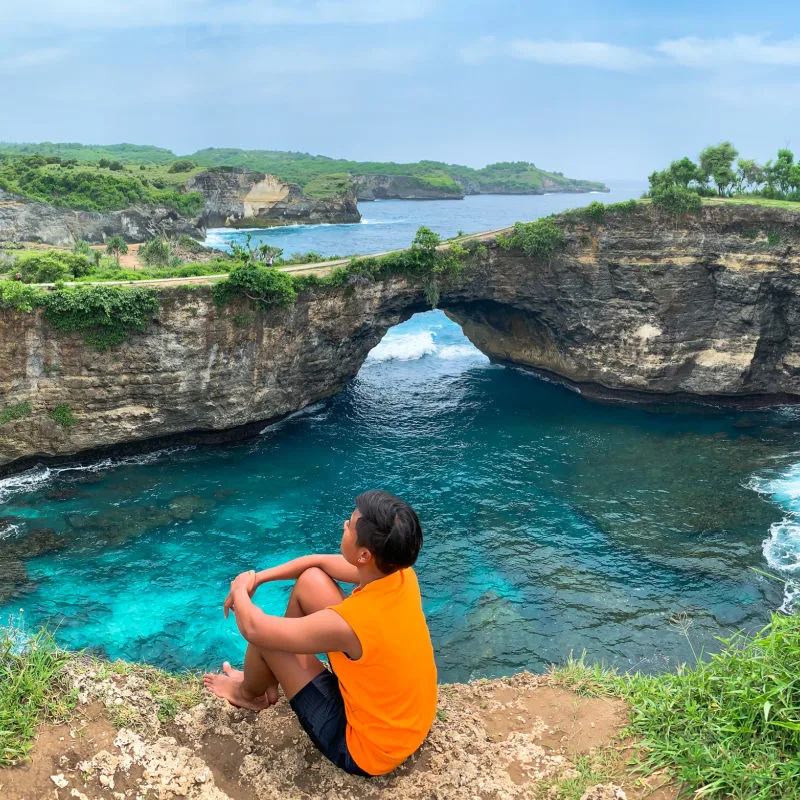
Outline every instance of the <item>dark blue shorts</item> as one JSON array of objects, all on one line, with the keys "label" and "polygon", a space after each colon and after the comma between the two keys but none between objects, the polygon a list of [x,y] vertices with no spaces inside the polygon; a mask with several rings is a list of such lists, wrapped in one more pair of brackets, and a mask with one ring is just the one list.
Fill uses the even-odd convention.
[{"label": "dark blue shorts", "polygon": [[303,687],[290,701],[290,705],[297,716],[300,723],[318,750],[336,766],[351,774],[366,777],[372,777],[356,764],[348,750],[346,742],[346,715],[338,679],[331,671],[324,670]]}]

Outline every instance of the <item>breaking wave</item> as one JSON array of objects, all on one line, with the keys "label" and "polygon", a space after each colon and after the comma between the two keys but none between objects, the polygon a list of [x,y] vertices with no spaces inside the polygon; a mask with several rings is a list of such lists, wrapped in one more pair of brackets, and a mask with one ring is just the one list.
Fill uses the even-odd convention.
[{"label": "breaking wave", "polygon": [[165,448],[133,456],[119,457],[111,457],[87,464],[73,464],[49,467],[43,466],[36,467],[0,480],[0,503],[7,502],[13,495],[35,491],[44,487],[65,474],[86,472],[96,473],[124,466],[151,464],[166,456],[195,449],[193,445]]},{"label": "breaking wave", "polygon": [[762,551],[765,559],[770,567],[786,578],[784,597],[780,610],[785,613],[794,612],[800,599],[800,464],[796,464],[780,475],[769,477],[755,477],[749,482],[749,487],[769,497],[784,510],[785,515],[783,519],[771,525],[769,535],[762,545]]},{"label": "breaking wave", "polygon": [[488,358],[470,344],[446,344],[438,342],[436,334],[430,330],[424,330],[410,333],[398,334],[389,333],[368,355],[367,363],[394,361],[413,361],[429,356],[433,356],[447,360],[466,359],[480,360],[488,362]]}]

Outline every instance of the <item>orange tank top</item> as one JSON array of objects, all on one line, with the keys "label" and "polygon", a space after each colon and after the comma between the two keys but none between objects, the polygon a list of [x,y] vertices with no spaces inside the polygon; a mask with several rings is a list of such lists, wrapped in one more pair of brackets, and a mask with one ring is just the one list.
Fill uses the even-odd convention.
[{"label": "orange tank top", "polygon": [[437,676],[432,645],[422,609],[419,585],[414,571],[408,567],[358,588],[340,604],[331,607],[350,625],[362,645],[362,657],[354,661],[342,652],[329,652],[329,661],[339,680],[347,718],[346,741],[351,756],[361,769],[373,775],[386,774],[399,765],[421,745],[435,717],[437,701]]}]

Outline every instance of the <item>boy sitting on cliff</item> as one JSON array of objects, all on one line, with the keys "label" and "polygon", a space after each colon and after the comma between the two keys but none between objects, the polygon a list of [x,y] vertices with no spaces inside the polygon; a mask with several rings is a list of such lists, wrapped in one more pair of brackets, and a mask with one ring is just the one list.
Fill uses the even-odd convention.
[{"label": "boy sitting on cliff", "polygon": [[[239,630],[248,643],[242,673],[225,662],[222,674],[204,676],[207,689],[237,706],[260,711],[278,701],[277,688],[280,684],[301,724],[319,750],[336,765],[350,773],[363,776],[382,775],[394,769],[421,745],[435,717],[437,697],[436,672],[431,641],[421,606],[419,586],[413,569],[423,540],[417,514],[404,501],[384,491],[370,491],[356,497],[356,508],[344,525],[340,555],[309,555],[257,573],[250,571],[236,577],[223,607],[225,615],[233,608]],[[267,581],[296,579],[284,618],[267,615],[250,601],[257,587]],[[347,598],[335,581],[358,584]],[[332,673],[314,654],[327,652]]]}]

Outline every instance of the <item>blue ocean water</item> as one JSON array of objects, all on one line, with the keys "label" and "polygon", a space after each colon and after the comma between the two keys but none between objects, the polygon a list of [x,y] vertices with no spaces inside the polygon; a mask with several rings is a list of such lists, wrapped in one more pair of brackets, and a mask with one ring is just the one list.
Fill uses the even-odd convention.
[{"label": "blue ocean water", "polygon": [[[8,545],[24,537],[27,526],[53,528],[66,540],[64,548],[25,560],[30,582],[1,610],[4,616],[23,610],[27,627],[47,624],[64,645],[173,668],[214,666],[224,659],[239,660],[244,650],[232,617],[225,621],[221,607],[229,581],[239,571],[267,566],[309,552],[335,552],[356,493],[379,486],[406,497],[420,513],[426,541],[417,567],[443,681],[540,669],[575,652],[622,667],[659,671],[691,658],[687,634],[696,649],[716,647],[715,637],[740,628],[758,628],[783,601],[783,585],[749,569],[797,565],[761,548],[782,513],[762,492],[794,505],[799,494],[797,422],[791,409],[737,414],[708,408],[647,410],[599,405],[523,372],[490,364],[441,312],[427,312],[393,329],[371,354],[357,377],[339,395],[263,431],[258,438],[236,445],[176,449],[78,467],[38,468],[0,482]],[[256,600],[270,613],[282,612],[291,586],[282,582],[260,588]]]},{"label": "blue ocean water", "polygon": [[570,208],[582,207],[594,200],[611,203],[640,197],[647,187],[645,182],[609,182],[610,193],[554,194],[529,196],[509,195],[487,195],[469,196],[461,200],[419,201],[390,200],[359,203],[362,223],[339,225],[303,225],[265,229],[210,229],[205,244],[226,250],[232,241],[242,242],[249,233],[254,246],[263,242],[283,249],[285,256],[312,251],[328,256],[376,253],[409,246],[418,228],[424,224],[445,238],[456,235],[460,231],[471,233],[499,229],[520,221],[531,220]]},{"label": "blue ocean water", "polygon": [[[418,571],[442,681],[541,669],[574,653],[625,668],[660,671],[692,658],[691,648],[714,650],[717,636],[764,625],[772,611],[797,599],[785,580],[800,576],[800,416],[791,408],[741,412],[704,407],[652,408],[601,405],[519,370],[492,365],[442,312],[427,312],[389,331],[351,383],[340,394],[266,429],[255,439],[227,446],[180,448],[77,466],[40,467],[0,481],[0,609],[0,617],[21,616],[28,630],[47,624],[63,645],[167,667],[217,667],[223,659],[240,660],[244,649],[233,619],[223,619],[222,605],[230,579],[243,570],[268,566],[308,552],[335,552],[355,495],[369,488],[385,488],[406,498],[420,512],[425,538]],[[263,586],[255,597],[267,612],[282,613],[291,585],[283,583]],[[471,230],[491,228],[526,217],[521,204],[546,198],[516,198],[505,219],[473,218]],[[339,226],[266,233],[301,237],[299,250],[321,249],[318,237]],[[406,244],[435,204],[408,202]],[[439,203],[452,210],[509,199],[489,197]],[[344,253],[349,233],[330,247]],[[752,568],[776,573],[782,580],[767,579]]]}]

